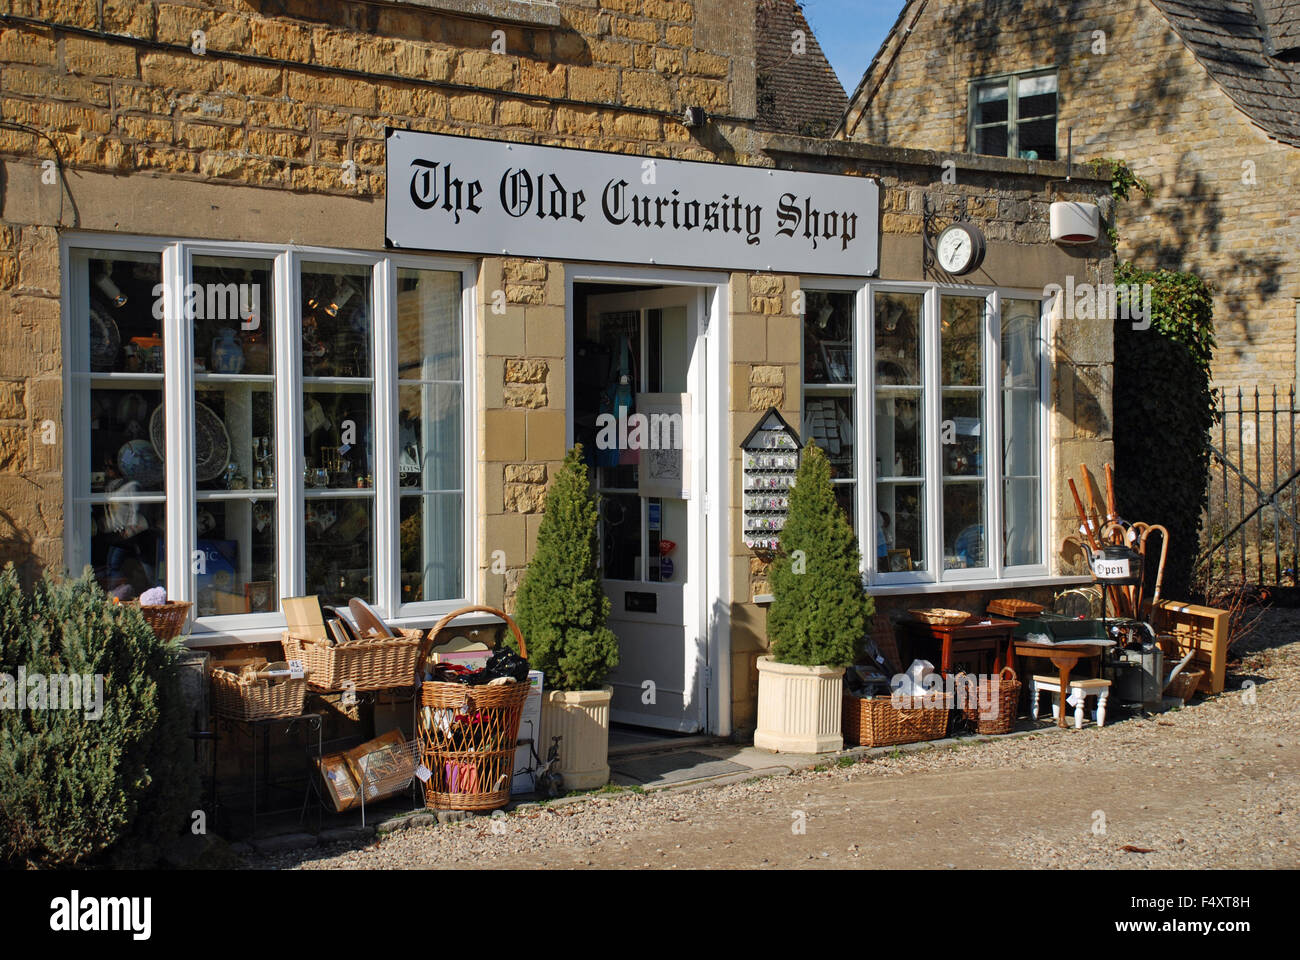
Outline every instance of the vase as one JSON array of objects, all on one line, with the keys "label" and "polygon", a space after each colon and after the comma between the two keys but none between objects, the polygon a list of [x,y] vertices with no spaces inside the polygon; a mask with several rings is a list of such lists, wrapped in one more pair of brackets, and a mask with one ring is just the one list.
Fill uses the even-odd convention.
[{"label": "vase", "polygon": [[235,331],[228,328],[220,331],[218,335],[212,342],[210,357],[210,371],[215,373],[228,374],[237,374],[242,371],[244,364],[244,356],[241,344],[236,338]]}]

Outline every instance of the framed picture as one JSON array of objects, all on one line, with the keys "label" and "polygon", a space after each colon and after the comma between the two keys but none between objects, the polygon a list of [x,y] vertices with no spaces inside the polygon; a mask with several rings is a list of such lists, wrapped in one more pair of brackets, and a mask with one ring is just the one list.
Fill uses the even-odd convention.
[{"label": "framed picture", "polygon": [[644,497],[686,500],[691,499],[690,446],[691,394],[643,393],[636,396],[634,416],[642,416],[642,442],[638,475],[639,495]]},{"label": "framed picture", "polygon": [[851,381],[853,365],[851,344],[846,341],[828,341],[821,345],[829,381],[838,383]]},{"label": "framed picture", "polygon": [[912,560],[909,548],[887,550],[886,560],[887,572],[910,572],[912,569]]},{"label": "framed picture", "polygon": [[245,612],[252,613],[273,612],[275,607],[275,581],[252,581],[245,584],[244,590],[245,600]]}]

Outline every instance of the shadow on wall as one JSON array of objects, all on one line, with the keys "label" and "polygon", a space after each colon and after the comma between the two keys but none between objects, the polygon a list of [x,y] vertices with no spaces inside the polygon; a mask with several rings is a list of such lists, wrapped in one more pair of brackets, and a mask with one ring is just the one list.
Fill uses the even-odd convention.
[{"label": "shadow on wall", "polygon": [[14,520],[10,514],[0,508],[0,567],[12,562],[16,566],[23,589],[30,589],[40,577],[43,570],[43,565],[35,553],[33,539],[25,527]]}]

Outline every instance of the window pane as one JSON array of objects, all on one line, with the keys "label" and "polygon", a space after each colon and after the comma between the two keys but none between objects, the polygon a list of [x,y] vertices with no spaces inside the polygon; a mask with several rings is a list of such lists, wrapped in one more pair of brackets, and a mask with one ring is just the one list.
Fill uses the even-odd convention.
[{"label": "window pane", "polygon": [[997,82],[990,84],[984,84],[977,87],[976,100],[976,124],[998,123],[1004,122],[1008,119],[1009,89],[1007,82]]},{"label": "window pane", "polygon": [[600,507],[602,542],[602,575],[604,579],[631,581],[642,579],[641,498],[634,494],[621,494],[601,493],[600,498]]},{"label": "window pane", "polygon": [[161,376],[154,382],[117,381],[111,378],[96,378],[90,392],[89,442],[91,455],[90,492],[123,495],[152,492],[161,493],[164,489],[163,394]]},{"label": "window pane", "polygon": [[196,557],[201,559],[195,578],[195,616],[204,617],[275,611],[278,607],[276,528],[275,500],[273,496],[250,495],[228,500],[204,498],[196,504]]},{"label": "window pane", "polygon": [[944,569],[978,568],[987,567],[983,521],[985,514],[984,504],[985,498],[983,481],[944,481],[943,499]]},{"label": "window pane", "polygon": [[982,382],[983,338],[986,301],[982,298],[944,296],[941,305],[941,365],[942,383],[946,386],[979,386]]},{"label": "window pane", "polygon": [[926,528],[923,483],[877,483],[877,553],[879,568],[882,572],[908,572],[925,568],[925,546]]},{"label": "window pane", "polygon": [[322,603],[335,606],[345,605],[352,596],[374,601],[373,499],[368,496],[337,498],[312,496],[310,490],[305,502],[305,553],[307,594],[318,594]]},{"label": "window pane", "polygon": [[873,347],[875,380],[874,413],[876,494],[875,547],[878,569],[882,572],[908,572],[926,567],[924,431],[922,377],[922,334],[925,298],[919,294],[878,292],[873,295],[874,335]]},{"label": "window pane", "polygon": [[987,566],[985,542],[984,402],[983,366],[986,302],[983,298],[963,297],[943,297],[941,303],[941,372],[942,382],[940,438],[942,452],[944,569]]},{"label": "window pane", "polygon": [[402,580],[402,603],[412,603],[465,596],[461,578],[463,499],[459,493],[442,495],[406,496],[401,497],[400,541]]},{"label": "window pane", "polygon": [[921,386],[921,332],[923,320],[924,296],[917,294],[877,293],[875,297],[874,351],[876,384]]},{"label": "window pane", "polygon": [[105,504],[81,506],[75,521],[80,529],[91,531],[89,558],[99,585],[112,595],[131,600],[153,586],[166,586],[165,540],[166,534],[166,503],[115,499]]},{"label": "window pane", "polygon": [[1003,532],[1005,563],[1009,566],[1041,563],[1040,471],[1041,457],[1041,345],[1039,336],[1041,308],[1037,301],[1005,300],[1003,304],[1001,343],[1003,478]]},{"label": "window pane", "polygon": [[830,462],[832,479],[848,479],[856,476],[855,458],[856,438],[854,419],[853,400],[851,396],[831,397],[806,397],[802,435],[806,442],[815,443],[825,451]]},{"label": "window pane", "polygon": [[806,310],[804,320],[804,379],[806,384],[847,384],[855,381],[853,337],[855,294],[847,292],[806,291]]},{"label": "window pane", "polygon": [[1056,122],[1055,117],[1019,124],[1019,143],[1020,157],[1024,159],[1057,160],[1056,133]]},{"label": "window pane", "polygon": [[994,126],[977,129],[975,149],[976,154],[1007,157],[1009,148],[1009,140],[1006,126]]},{"label": "window pane", "polygon": [[[192,423],[195,465],[191,476],[196,495],[194,556],[201,559],[192,575],[196,617],[273,612],[278,605],[276,503],[275,488],[277,474],[274,393],[275,368],[272,347],[275,325],[272,291],[273,262],[263,258],[195,257],[183,304],[193,330],[194,401]],[[161,424],[153,430],[161,437]]]},{"label": "window pane", "polygon": [[323,377],[369,378],[373,375],[371,353],[371,268],[363,266],[312,264],[303,264],[301,279],[302,298],[302,370],[304,378]]},{"label": "window pane", "polygon": [[454,273],[402,269],[398,271],[398,367],[401,384],[398,390],[398,464],[400,503],[401,602],[405,603],[437,601],[464,597],[464,514],[463,404],[461,277]]},{"label": "window pane", "polygon": [[85,307],[85,361],[78,369],[99,373],[115,372],[162,375],[162,341],[161,258],[159,254],[97,251],[89,254],[87,279],[88,297]]},{"label": "window pane", "polygon": [[400,269],[397,279],[398,376],[403,379],[459,382],[462,378],[461,343],[461,277],[456,273]]}]

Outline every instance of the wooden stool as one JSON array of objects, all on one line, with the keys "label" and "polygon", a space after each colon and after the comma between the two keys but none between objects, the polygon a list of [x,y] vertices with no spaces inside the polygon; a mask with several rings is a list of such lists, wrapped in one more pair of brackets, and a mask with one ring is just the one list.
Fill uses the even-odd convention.
[{"label": "wooden stool", "polygon": [[[1070,695],[1078,697],[1074,715],[1076,729],[1082,728],[1086,698],[1093,695],[1097,701],[1097,726],[1102,727],[1105,723],[1106,709],[1111,681],[1104,679],[1071,679],[1069,683]],[[1039,711],[1039,697],[1041,693],[1051,693],[1055,695],[1052,711],[1053,718],[1059,717],[1060,681],[1057,676],[1033,675],[1031,682],[1031,719],[1037,720]]]}]

